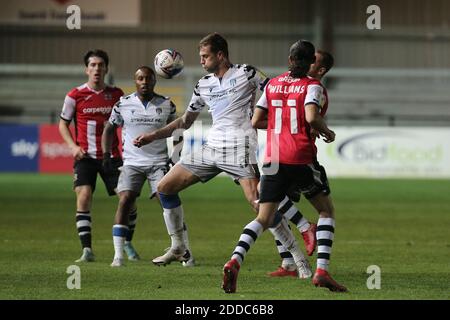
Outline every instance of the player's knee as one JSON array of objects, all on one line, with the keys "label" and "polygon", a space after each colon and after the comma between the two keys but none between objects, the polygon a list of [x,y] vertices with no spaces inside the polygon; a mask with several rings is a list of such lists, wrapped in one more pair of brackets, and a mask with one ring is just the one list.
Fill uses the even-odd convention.
[{"label": "player's knee", "polygon": [[180,186],[184,186],[187,183],[185,179],[176,179],[168,178],[166,175],[157,185],[157,191],[158,193],[162,193],[167,195],[176,194],[180,191]]},{"label": "player's knee", "polygon": [[129,192],[121,192],[119,196],[119,206],[123,208],[131,209],[132,208],[134,204],[135,196]]},{"label": "player's knee", "polygon": [[332,208],[328,208],[325,210],[320,210],[319,213],[320,217],[323,218],[333,218],[334,220],[334,209]]},{"label": "player's knee", "polygon": [[258,216],[256,219],[263,227],[264,229],[265,230],[272,226],[273,222],[273,216],[267,217]]},{"label": "player's knee", "polygon": [[334,218],[335,216],[335,212],[333,204],[331,200],[329,198],[329,201],[327,205],[327,210],[326,210],[328,215],[329,215],[330,218]]},{"label": "player's knee", "polygon": [[172,194],[171,189],[173,188],[170,188],[170,184],[167,183],[163,180],[161,180],[157,185],[157,192],[159,193],[168,194]]},{"label": "player's knee", "polygon": [[89,189],[82,189],[77,192],[77,206],[80,208],[84,208],[87,210],[89,210],[85,208],[89,208],[92,200],[92,195]]},{"label": "player's knee", "polygon": [[248,199],[250,205],[256,214],[258,214],[259,210],[259,204],[258,199],[254,198],[255,199]]}]

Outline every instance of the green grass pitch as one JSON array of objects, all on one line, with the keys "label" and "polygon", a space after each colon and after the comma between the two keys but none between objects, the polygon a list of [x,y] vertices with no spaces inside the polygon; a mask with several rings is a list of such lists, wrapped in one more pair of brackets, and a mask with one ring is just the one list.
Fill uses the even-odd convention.
[{"label": "green grass pitch", "polygon": [[[337,223],[331,263],[331,274],[340,282],[347,286],[350,292],[346,294],[331,293],[326,289],[313,287],[311,281],[291,278],[269,278],[265,273],[275,270],[279,264],[279,258],[270,232],[264,233],[249,252],[239,274],[237,294],[227,295],[221,289],[222,268],[233,250],[242,229],[254,216],[241,191],[230,179],[219,177],[204,185],[198,184],[181,193],[192,249],[198,264],[195,268],[184,268],[177,262],[165,267],[153,266],[150,261],[154,256],[160,255],[170,242],[163,222],[162,212],[155,200],[149,201],[147,185],[138,201],[138,221],[134,243],[143,260],[129,263],[123,268],[110,268],[113,252],[111,229],[118,198],[107,197],[103,185],[98,183],[92,210],[93,228],[93,248],[98,261],[81,265],[81,290],[69,290],[66,285],[69,275],[65,271],[81,254],[74,218],[75,196],[71,189],[71,175],[0,174],[0,180],[0,299],[179,299],[222,300],[253,299],[258,300],[283,299],[450,299],[450,180],[374,180],[334,179],[330,181],[337,214]],[[369,275],[366,271],[371,264],[381,268],[381,289],[369,290],[365,284]],[[304,215],[316,221],[317,215],[303,198],[299,206]],[[311,257],[310,261],[315,267],[315,260]]]}]

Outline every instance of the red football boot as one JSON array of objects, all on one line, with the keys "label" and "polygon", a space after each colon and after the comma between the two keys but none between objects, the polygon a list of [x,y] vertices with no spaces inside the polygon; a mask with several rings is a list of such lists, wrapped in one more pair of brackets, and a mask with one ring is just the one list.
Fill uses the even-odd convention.
[{"label": "red football boot", "polygon": [[312,256],[316,247],[317,243],[316,233],[317,229],[317,224],[313,223],[310,223],[310,227],[305,231],[301,233],[302,236],[305,244],[306,250],[308,256]]},{"label": "red football boot", "polygon": [[222,287],[226,293],[235,293],[236,291],[236,286],[238,274],[240,267],[240,266],[236,259],[231,259],[224,265],[223,272],[224,270]]},{"label": "red football boot", "polygon": [[313,284],[317,287],[325,287],[329,289],[330,291],[335,292],[348,292],[347,288],[342,285],[338,284],[335,280],[333,280],[327,271],[322,269],[317,269],[312,280]]},{"label": "red football boot", "polygon": [[288,276],[297,277],[298,275],[297,270],[290,271],[280,266],[276,271],[268,273],[269,276],[272,277],[284,277]]}]

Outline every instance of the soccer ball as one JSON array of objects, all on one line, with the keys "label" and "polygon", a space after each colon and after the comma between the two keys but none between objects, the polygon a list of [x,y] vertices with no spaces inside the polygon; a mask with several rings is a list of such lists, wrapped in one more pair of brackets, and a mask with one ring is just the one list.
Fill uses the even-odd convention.
[{"label": "soccer ball", "polygon": [[155,72],[160,76],[166,79],[170,79],[174,77],[179,75],[182,71],[184,66],[184,62],[181,54],[177,51],[173,49],[164,49],[158,53],[155,57],[154,62]]}]

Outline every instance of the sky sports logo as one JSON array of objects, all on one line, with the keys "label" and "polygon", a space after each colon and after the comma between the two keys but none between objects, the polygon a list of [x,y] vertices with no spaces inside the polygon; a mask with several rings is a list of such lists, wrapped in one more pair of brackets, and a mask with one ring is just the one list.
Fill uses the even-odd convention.
[{"label": "sky sports logo", "polygon": [[70,149],[67,145],[66,143],[62,142],[63,143],[53,142],[47,142],[42,144],[41,153],[43,158],[48,158],[53,159],[61,157],[72,157],[72,153]]},{"label": "sky sports logo", "polygon": [[[11,155],[14,157],[26,157],[30,159],[34,159],[38,153],[39,149],[39,142],[29,142],[23,139],[11,143]],[[71,157],[72,155],[71,151],[68,146],[64,143],[43,143],[41,147],[41,152],[43,157],[49,158],[53,159],[59,157]]]},{"label": "sky sports logo", "polygon": [[39,145],[38,142],[29,142],[24,139],[20,139],[19,141],[12,142],[11,145],[11,155],[14,157],[26,157],[30,159],[34,159],[36,156],[39,149]]},{"label": "sky sports logo", "polygon": [[428,140],[418,144],[418,138],[412,134],[395,130],[397,131],[384,131],[364,133],[351,136],[340,141],[336,141],[337,145],[328,145],[327,152],[330,158],[339,159],[345,161],[352,161],[360,163],[369,162],[376,164],[381,164],[388,161],[391,162],[408,163],[421,162],[435,162],[442,161],[444,157],[444,150],[442,144]]}]

